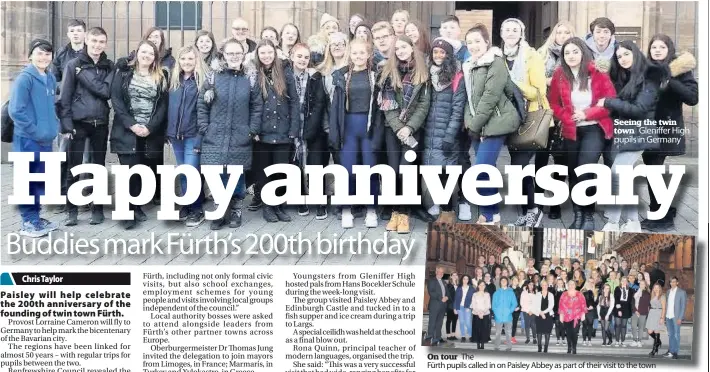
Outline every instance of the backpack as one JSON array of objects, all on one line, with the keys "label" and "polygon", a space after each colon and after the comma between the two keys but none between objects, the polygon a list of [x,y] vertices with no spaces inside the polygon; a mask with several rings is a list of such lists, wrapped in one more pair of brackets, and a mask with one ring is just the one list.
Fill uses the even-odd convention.
[{"label": "backpack", "polygon": [[5,143],[12,143],[14,134],[14,123],[12,119],[9,114],[9,100],[2,105],[1,120],[1,141]]},{"label": "backpack", "polygon": [[[0,120],[1,120],[0,127],[0,138],[1,142],[8,143],[12,143],[14,134],[14,122],[9,114],[9,98],[2,106],[2,110]],[[27,72],[22,72],[19,74],[26,73]],[[30,83],[33,81],[30,79]]]}]

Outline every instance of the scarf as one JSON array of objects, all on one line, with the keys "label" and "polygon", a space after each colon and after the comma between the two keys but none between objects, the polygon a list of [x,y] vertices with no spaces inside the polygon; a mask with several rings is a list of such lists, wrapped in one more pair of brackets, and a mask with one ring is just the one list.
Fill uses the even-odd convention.
[{"label": "scarf", "polygon": [[616,43],[615,37],[612,34],[609,44],[606,49],[602,52],[599,51],[597,46],[591,34],[586,39],[586,45],[590,48],[593,53],[594,58],[600,57],[606,60],[611,60],[614,56],[614,46]]},{"label": "scarf", "polygon": [[526,80],[527,71],[526,66],[526,53],[530,47],[528,43],[524,40],[521,40],[515,47],[509,48],[504,45],[503,48],[503,53],[508,61],[513,61],[513,66],[510,72],[511,79],[515,82],[522,82]]},{"label": "scarf", "polygon": [[[396,92],[392,84],[391,78],[387,78],[378,97],[378,103],[382,111],[392,111],[400,108],[400,107],[396,99]],[[402,90],[403,96],[402,109],[407,107],[411,99],[413,88],[411,81],[413,66],[413,62],[406,63],[399,63],[397,67],[399,73],[402,78],[402,83],[403,87]],[[406,110],[403,109],[400,115],[400,119],[403,118]]]},{"label": "scarf", "polygon": [[545,62],[545,74],[547,78],[552,77],[555,69],[559,66],[561,62],[560,58],[561,52],[561,46],[553,42],[548,48],[548,54],[547,59]]},{"label": "scarf", "polygon": [[441,73],[441,68],[440,66],[432,65],[430,68],[431,81],[434,89],[438,92],[440,92],[449,87],[452,83],[451,81],[447,83],[444,84],[440,83],[439,76],[440,71]]}]

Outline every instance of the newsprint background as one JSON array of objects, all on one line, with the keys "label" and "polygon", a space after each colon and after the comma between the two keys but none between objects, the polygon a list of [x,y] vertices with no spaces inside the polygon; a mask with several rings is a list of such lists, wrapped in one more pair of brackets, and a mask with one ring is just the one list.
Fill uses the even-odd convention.
[{"label": "newsprint background", "polygon": [[[653,359],[551,355],[542,360],[535,354],[430,349],[421,346],[427,225],[415,222],[409,240],[414,240],[410,255],[388,254],[281,255],[274,252],[251,255],[103,255],[96,257],[73,255],[7,255],[5,236],[18,228],[16,211],[5,202],[11,188],[11,166],[2,164],[2,250],[0,272],[0,372],[134,372],[346,371],[523,370],[533,371],[651,369],[662,371],[692,370],[707,371],[708,310],[706,297],[696,301],[692,361]],[[494,9],[515,10],[510,16],[528,17],[539,45],[543,29],[565,16],[581,30],[596,16],[607,15],[619,20],[645,45],[650,35],[648,24],[664,23],[679,35],[690,25],[698,30],[689,45],[699,60],[701,103],[692,114],[696,116],[693,157],[679,160],[695,168],[694,189],[683,194],[689,208],[681,233],[697,235],[697,297],[707,296],[708,238],[708,176],[707,85],[708,6],[704,1],[680,6],[672,2],[451,2],[203,2],[203,19],[223,36],[229,26],[224,20],[242,16],[252,23],[252,30],[295,20],[305,35],[316,29],[321,13],[334,14],[344,25],[350,13],[359,12],[369,18],[388,17],[395,8],[407,8],[434,29],[443,15],[461,11]],[[72,13],[98,23],[102,21],[110,36],[111,57],[125,55],[138,35],[155,24],[155,2],[16,2],[1,3],[2,16],[2,100],[7,99],[12,78],[25,61],[26,45],[34,37],[44,37],[63,45],[65,25]],[[328,233],[341,237],[357,236],[360,231],[366,240],[383,239],[383,229],[343,231],[335,218],[311,226],[312,218],[278,226],[283,235]],[[86,224],[76,230],[100,239],[128,236],[116,226],[93,230]],[[161,235],[178,228],[156,222],[138,229],[132,237],[147,238],[152,230]],[[268,232],[256,213],[244,225],[242,234]],[[170,31],[171,45],[186,42],[194,37],[185,31]],[[553,7],[554,18],[527,10]],[[649,9],[667,9],[661,13],[645,13]],[[572,211],[563,211],[563,221]],[[3,143],[3,162],[7,150]]]}]

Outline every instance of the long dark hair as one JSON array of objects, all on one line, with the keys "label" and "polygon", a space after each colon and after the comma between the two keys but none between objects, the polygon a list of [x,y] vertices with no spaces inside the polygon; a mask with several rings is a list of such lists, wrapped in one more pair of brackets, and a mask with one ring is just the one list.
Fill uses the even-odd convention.
[{"label": "long dark hair", "polygon": [[167,51],[167,48],[165,40],[165,33],[161,28],[157,27],[151,27],[146,31],[142,37],[142,40],[146,40],[147,41],[152,33],[156,31],[160,31],[161,41],[161,45],[157,48],[159,53],[156,57],[158,60],[162,59],[165,55]]},{"label": "long dark hair", "polygon": [[564,75],[568,82],[573,85],[576,79],[571,69],[564,58],[565,49],[571,44],[578,47],[582,53],[582,55],[578,75],[579,91],[585,91],[589,88],[588,84],[589,72],[587,67],[592,60],[591,54],[588,50],[588,48],[583,40],[577,37],[574,37],[567,40],[563,45],[561,49],[561,67]]},{"label": "long dark hair", "polygon": [[430,34],[426,27],[423,26],[421,22],[415,20],[411,20],[405,25],[405,29],[410,24],[414,25],[417,29],[419,36],[416,46],[423,54],[430,53],[431,51],[431,39]]},{"label": "long dark hair", "polygon": [[[267,77],[266,75],[267,69],[271,71],[271,81],[272,79],[274,89],[279,97],[283,97],[286,93],[286,83],[285,74],[281,60],[277,55],[277,48],[270,40],[262,39],[257,45],[255,49],[255,56],[254,61],[263,98],[266,99],[268,96]],[[257,52],[263,47],[271,47],[274,51],[274,60],[268,69],[261,61]]]},{"label": "long dark hair", "polygon": [[[617,91],[618,98],[625,100],[632,100],[642,88],[645,80],[645,73],[648,66],[647,59],[635,43],[629,40],[625,40],[617,44],[614,50],[614,56],[611,60],[610,77]],[[633,56],[633,61],[630,69],[623,68],[619,63],[616,54],[620,47],[631,51]]]},{"label": "long dark hair", "polygon": [[[440,66],[439,77],[439,82],[445,84],[452,82],[454,77],[459,70],[458,60],[457,60],[455,55],[448,53]],[[435,65],[433,58],[433,47],[429,52],[429,59],[430,65]]]},{"label": "long dark hair", "polygon": [[[676,53],[676,49],[673,40],[667,35],[658,33],[654,35],[650,40],[648,46],[648,50],[647,54],[648,60],[659,63],[668,64],[675,58]],[[667,47],[668,51],[666,58],[662,61],[653,61],[651,54],[651,47],[653,43],[658,40],[662,41]]]},{"label": "long dark hair", "polygon": [[291,27],[295,28],[296,32],[296,38],[295,43],[290,47],[294,47],[296,45],[301,43],[301,36],[299,28],[293,23],[287,23],[282,26],[280,33],[277,34],[279,39],[279,43],[278,47],[281,48],[283,47],[283,34],[285,30],[287,27]]},{"label": "long dark hair", "polygon": [[208,57],[207,57],[210,62],[215,57],[219,58],[218,52],[218,47],[215,40],[214,36],[211,31],[205,30],[199,30],[196,34],[195,40],[194,42],[194,46],[197,47],[197,43],[200,37],[205,36],[207,36],[211,41],[212,42],[212,46],[210,51]]}]

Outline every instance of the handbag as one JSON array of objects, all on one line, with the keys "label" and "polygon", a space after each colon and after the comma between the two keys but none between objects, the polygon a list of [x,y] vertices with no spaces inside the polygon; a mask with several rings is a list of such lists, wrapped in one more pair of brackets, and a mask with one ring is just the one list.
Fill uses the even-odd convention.
[{"label": "handbag", "polygon": [[14,123],[12,119],[9,114],[9,100],[2,105],[1,122],[2,120],[1,129],[1,141],[5,143],[13,143],[14,127]]},{"label": "handbag", "polygon": [[553,111],[549,109],[544,109],[542,103],[539,90],[538,91],[538,103],[539,109],[532,112],[528,112],[523,123],[516,132],[512,133],[508,139],[508,148],[516,151],[524,151],[539,150],[547,148],[551,124],[553,120]]}]

